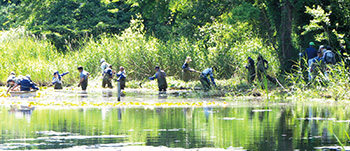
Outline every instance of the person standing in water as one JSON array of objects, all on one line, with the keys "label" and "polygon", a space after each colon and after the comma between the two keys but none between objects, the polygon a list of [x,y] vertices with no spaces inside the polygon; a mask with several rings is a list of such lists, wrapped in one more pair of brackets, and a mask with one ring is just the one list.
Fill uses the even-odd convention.
[{"label": "person standing in water", "polygon": [[156,78],[158,82],[159,94],[166,94],[167,88],[166,73],[162,70],[161,70],[159,66],[156,66],[155,69],[156,73],[153,77],[149,77],[150,80],[155,80]]},{"label": "person standing in water", "polygon": [[102,75],[103,75],[102,87],[105,88],[106,88],[106,86],[107,84],[107,87],[113,89],[112,82],[113,76],[112,65],[108,65],[110,66],[106,69],[104,71]]},{"label": "person standing in water", "polygon": [[100,65],[101,63],[100,69],[101,67],[101,71],[102,75],[103,73],[109,66],[109,65],[103,57],[101,60],[100,58]]},{"label": "person standing in water", "polygon": [[216,68],[217,67],[211,67],[213,68],[208,68],[203,71],[200,76],[200,81],[203,87],[204,91],[209,91],[211,88],[211,83],[208,78],[208,76],[210,76],[212,83],[216,88],[216,84],[213,76],[213,73]]},{"label": "person standing in water", "polygon": [[122,67],[121,65],[120,70],[117,74],[118,79],[116,80],[120,82],[121,91],[122,89],[123,91],[126,85],[126,74],[125,70],[123,66]]},{"label": "person standing in water", "polygon": [[191,72],[197,72],[197,71],[189,67],[189,63],[193,61],[192,60],[191,57],[187,57],[184,64],[183,63],[182,69],[182,73],[183,81],[187,82],[189,81],[191,76]]},{"label": "person standing in water", "polygon": [[248,65],[246,66],[246,70],[247,68],[249,73],[248,76],[248,83],[250,84],[254,81],[256,74],[255,64],[254,60],[250,57],[248,57]]},{"label": "person standing in water", "polygon": [[80,81],[78,85],[79,88],[81,85],[82,90],[85,91],[87,90],[88,82],[89,73],[85,71],[84,70],[82,66],[80,66],[77,68],[80,73]]},{"label": "person standing in water", "polygon": [[63,89],[62,82],[62,77],[68,74],[70,72],[67,72],[60,74],[59,71],[55,71],[53,74],[52,85],[54,85],[54,89]]}]

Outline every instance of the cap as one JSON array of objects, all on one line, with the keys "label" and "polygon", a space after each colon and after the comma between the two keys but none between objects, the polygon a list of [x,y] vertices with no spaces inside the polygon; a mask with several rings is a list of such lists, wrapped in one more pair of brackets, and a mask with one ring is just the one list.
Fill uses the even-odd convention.
[{"label": "cap", "polygon": [[13,71],[9,74],[13,75],[16,75],[14,71]]},{"label": "cap", "polygon": [[78,66],[77,70],[78,69],[79,70],[83,70],[83,67],[82,66]]},{"label": "cap", "polygon": [[124,69],[123,65],[122,67],[121,65],[119,69]]},{"label": "cap", "polygon": [[103,57],[101,60],[100,58],[100,63],[106,62],[105,61],[105,59]]},{"label": "cap", "polygon": [[30,79],[31,79],[31,76],[30,75],[26,75],[27,78]]},{"label": "cap", "polygon": [[310,42],[309,45],[311,46],[315,46],[314,42]]},{"label": "cap", "polygon": [[319,47],[319,50],[326,48],[324,47],[326,46],[322,45]]},{"label": "cap", "polygon": [[186,60],[186,62],[188,62],[192,61],[191,57],[187,57]]},{"label": "cap", "polygon": [[252,58],[250,57],[247,58],[250,60],[252,60]]},{"label": "cap", "polygon": [[56,71],[52,74],[54,75],[59,74],[59,71]]},{"label": "cap", "polygon": [[161,67],[157,66],[153,69],[161,69],[159,68]]}]

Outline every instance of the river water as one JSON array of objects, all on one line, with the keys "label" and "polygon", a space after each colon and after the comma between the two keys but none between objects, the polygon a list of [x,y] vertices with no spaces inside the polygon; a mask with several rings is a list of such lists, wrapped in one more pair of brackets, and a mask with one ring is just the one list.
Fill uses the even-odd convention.
[{"label": "river water", "polygon": [[97,92],[81,95],[77,93],[69,93],[61,92],[56,94],[35,98],[26,99],[20,98],[1,98],[2,104],[0,108],[0,129],[1,133],[0,146],[2,150],[9,149],[22,150],[26,149],[83,150],[201,150],[279,150],[283,151],[290,150],[320,150],[328,148],[339,148],[341,142],[344,147],[349,142],[350,114],[348,105],[331,101],[326,102],[316,101],[301,101],[294,103],[281,101],[247,100],[225,100],[218,98],[192,98],[170,95],[166,98],[155,95],[150,95],[131,93],[122,98],[122,103],[114,104],[117,102],[115,97],[107,98],[102,96]]}]

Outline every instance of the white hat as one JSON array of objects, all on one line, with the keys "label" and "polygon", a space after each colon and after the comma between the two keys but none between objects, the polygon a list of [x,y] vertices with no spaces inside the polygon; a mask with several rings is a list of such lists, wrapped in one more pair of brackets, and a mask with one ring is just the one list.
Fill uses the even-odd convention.
[{"label": "white hat", "polygon": [[105,61],[105,59],[103,57],[100,61],[100,63],[106,62]]}]

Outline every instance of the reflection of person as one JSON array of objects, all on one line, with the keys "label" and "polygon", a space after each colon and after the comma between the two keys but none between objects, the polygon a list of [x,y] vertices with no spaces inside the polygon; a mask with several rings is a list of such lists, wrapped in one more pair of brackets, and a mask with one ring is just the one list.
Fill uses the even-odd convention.
[{"label": "reflection of person", "polygon": [[153,77],[148,78],[151,80],[153,80],[157,79],[158,82],[159,94],[166,94],[167,88],[166,73],[162,70],[161,70],[159,66],[157,66],[155,67],[156,73]]},{"label": "reflection of person", "polygon": [[80,66],[77,68],[80,73],[80,81],[78,85],[79,88],[81,86],[83,91],[86,91],[88,84],[88,79],[89,73],[85,71],[84,70],[82,66]]},{"label": "reflection of person", "polygon": [[126,81],[126,73],[124,67],[122,67],[121,65],[120,70],[117,74],[118,80],[116,80],[120,82],[121,91],[122,90],[124,90],[126,83],[125,85]]}]

